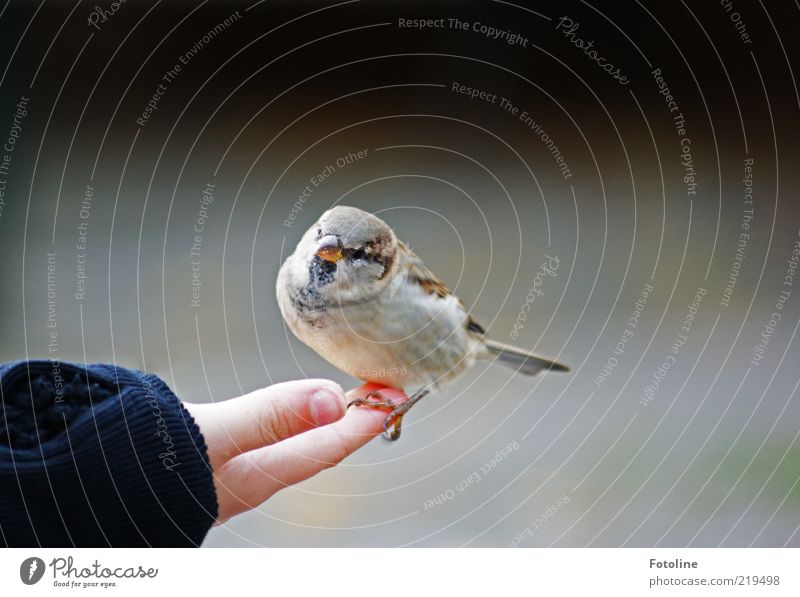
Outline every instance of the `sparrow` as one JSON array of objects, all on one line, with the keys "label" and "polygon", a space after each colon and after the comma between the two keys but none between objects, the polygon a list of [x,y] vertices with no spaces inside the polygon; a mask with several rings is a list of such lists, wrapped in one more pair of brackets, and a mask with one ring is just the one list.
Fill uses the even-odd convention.
[{"label": "sparrow", "polygon": [[480,360],[494,360],[526,375],[534,375],[544,370],[569,371],[566,365],[487,338],[485,331],[471,316],[465,306],[424,264],[384,221],[372,214],[354,207],[337,206],[324,213],[305,233],[279,270],[276,287],[277,301],[284,320],[296,337],[336,367],[361,380],[404,390],[416,389],[407,401],[397,404],[383,398],[378,390],[347,405],[390,410],[383,424],[385,437],[390,440],[399,439],[403,417],[413,405],[433,389],[439,389]]}]

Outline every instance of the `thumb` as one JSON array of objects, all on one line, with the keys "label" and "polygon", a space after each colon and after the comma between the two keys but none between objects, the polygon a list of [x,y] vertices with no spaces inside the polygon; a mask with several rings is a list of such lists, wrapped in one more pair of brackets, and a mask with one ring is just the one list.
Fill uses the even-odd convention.
[{"label": "thumb", "polygon": [[342,418],[346,409],[344,393],[341,387],[333,381],[319,379],[307,379],[276,384],[227,401],[211,404],[190,405],[190,411],[206,441],[212,466],[216,468],[237,455],[272,444],[314,428],[332,423]]}]

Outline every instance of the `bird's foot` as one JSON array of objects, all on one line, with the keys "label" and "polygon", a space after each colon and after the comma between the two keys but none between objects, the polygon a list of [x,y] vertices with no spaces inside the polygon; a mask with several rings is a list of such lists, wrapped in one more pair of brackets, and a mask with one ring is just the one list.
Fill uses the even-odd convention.
[{"label": "bird's foot", "polygon": [[402,405],[397,404],[391,400],[384,397],[379,390],[373,390],[363,397],[354,399],[346,405],[348,410],[351,406],[361,406],[378,409],[384,409],[392,411],[387,417],[383,424],[384,432],[384,437],[393,441],[399,437],[402,414],[395,421],[395,425],[393,431],[389,431],[390,426],[389,422],[396,418],[396,413]]},{"label": "bird's foot", "polygon": [[430,392],[428,388],[423,388],[415,393],[406,401],[396,406],[383,422],[384,434],[384,438],[390,441],[395,441],[400,437],[401,431],[401,426],[403,417],[413,405]]},{"label": "bird's foot", "polygon": [[423,388],[415,393],[405,402],[397,404],[390,400],[383,397],[379,390],[375,390],[370,392],[361,398],[357,398],[348,403],[347,408],[351,406],[364,406],[370,408],[387,409],[392,410],[383,422],[384,438],[390,441],[395,441],[400,437],[402,420],[404,416],[413,405],[430,392],[428,388]]},{"label": "bird's foot", "polygon": [[397,405],[392,401],[384,397],[379,390],[373,390],[364,396],[353,400],[347,404],[347,410],[352,406],[365,406],[369,408],[384,409],[394,410]]}]

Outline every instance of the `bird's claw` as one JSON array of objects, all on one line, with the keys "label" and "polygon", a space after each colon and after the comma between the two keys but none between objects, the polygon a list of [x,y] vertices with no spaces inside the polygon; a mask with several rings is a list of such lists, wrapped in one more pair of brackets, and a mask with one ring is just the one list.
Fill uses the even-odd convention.
[{"label": "bird's claw", "polygon": [[351,401],[347,405],[347,410],[352,406],[365,406],[370,408],[387,409],[394,410],[397,405],[392,401],[383,397],[383,395],[377,390],[373,390],[363,397],[357,398]]},{"label": "bird's claw", "polygon": [[400,438],[401,430],[401,425],[404,413],[396,415],[394,411],[383,421],[383,426],[384,432],[383,437],[389,441],[395,441]]},{"label": "bird's claw", "polygon": [[[400,438],[402,421],[403,417],[414,404],[429,393],[430,389],[424,388],[415,393],[405,402],[397,404],[390,400],[383,397],[379,390],[375,390],[370,392],[361,398],[356,398],[347,404],[347,409],[351,406],[365,406],[370,408],[391,409],[391,411],[383,422],[383,437],[389,441],[395,441]],[[377,398],[377,400],[371,400],[371,398]]]}]

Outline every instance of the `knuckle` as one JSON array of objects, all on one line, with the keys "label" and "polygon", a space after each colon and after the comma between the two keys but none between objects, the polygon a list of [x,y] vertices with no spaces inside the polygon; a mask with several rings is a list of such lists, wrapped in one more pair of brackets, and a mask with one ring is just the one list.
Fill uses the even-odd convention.
[{"label": "knuckle", "polygon": [[323,467],[325,469],[329,469],[336,465],[350,455],[351,451],[345,438],[341,435],[337,433],[332,433],[331,449],[328,453],[328,459],[324,462]]},{"label": "knuckle", "polygon": [[293,435],[294,424],[295,416],[282,400],[270,400],[265,402],[260,416],[259,427],[261,438],[264,444],[270,444]]}]

